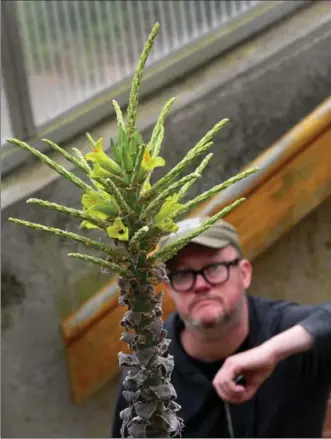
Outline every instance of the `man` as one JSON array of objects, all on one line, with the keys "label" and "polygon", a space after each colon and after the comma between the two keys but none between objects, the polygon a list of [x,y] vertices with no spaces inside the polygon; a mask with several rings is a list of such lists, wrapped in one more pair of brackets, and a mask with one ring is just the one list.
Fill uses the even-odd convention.
[{"label": "man", "polygon": [[[171,341],[169,352],[174,356],[175,366],[171,379],[177,393],[177,402],[182,406],[179,415],[184,421],[183,437],[321,437],[331,382],[331,303],[317,306],[305,306],[284,301],[269,301],[246,294],[251,282],[252,270],[250,262],[244,258],[236,230],[228,223],[221,220],[196,238],[167,263],[168,275],[170,280],[169,291],[177,310],[164,323]],[[196,218],[179,222],[179,231],[162,239],[159,246],[163,247],[184,236],[200,225],[205,219]],[[114,418],[113,437],[120,437],[120,421],[119,412],[127,406],[120,391]]]}]

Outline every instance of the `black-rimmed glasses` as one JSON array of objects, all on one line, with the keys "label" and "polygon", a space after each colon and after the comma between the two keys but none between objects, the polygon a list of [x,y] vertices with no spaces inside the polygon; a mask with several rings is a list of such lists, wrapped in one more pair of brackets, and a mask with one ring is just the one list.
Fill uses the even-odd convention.
[{"label": "black-rimmed glasses", "polygon": [[192,289],[195,285],[197,276],[200,274],[202,275],[206,282],[213,286],[218,285],[225,283],[229,279],[230,273],[230,268],[233,266],[237,266],[241,260],[239,257],[231,261],[225,261],[214,263],[204,267],[200,270],[179,270],[168,274],[168,278],[173,289],[178,292],[186,292]]}]

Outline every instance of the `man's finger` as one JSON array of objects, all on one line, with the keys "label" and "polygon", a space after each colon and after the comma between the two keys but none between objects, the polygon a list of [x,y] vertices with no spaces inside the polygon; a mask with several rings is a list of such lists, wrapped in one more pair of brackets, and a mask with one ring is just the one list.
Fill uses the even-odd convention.
[{"label": "man's finger", "polygon": [[242,386],[235,385],[235,386],[234,390],[230,388],[230,387],[226,385],[228,383],[221,383],[223,384],[217,383],[219,384],[214,384],[214,387],[220,397],[224,400],[231,402],[236,402],[234,403],[240,402],[242,398],[245,394],[245,388]]},{"label": "man's finger", "polygon": [[225,392],[223,398],[222,396],[223,401],[224,401],[228,402],[232,404],[240,404],[246,401],[247,399],[247,398],[244,393],[233,395],[226,393]]},{"label": "man's finger", "polygon": [[256,393],[259,386],[256,383],[252,382],[254,383],[249,383],[245,388],[245,397],[248,399],[252,398],[255,394]]}]

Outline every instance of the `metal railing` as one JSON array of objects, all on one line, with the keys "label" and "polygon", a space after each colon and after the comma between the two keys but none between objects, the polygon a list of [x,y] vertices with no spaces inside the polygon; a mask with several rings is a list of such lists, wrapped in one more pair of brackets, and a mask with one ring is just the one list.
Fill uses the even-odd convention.
[{"label": "metal railing", "polygon": [[22,138],[32,138],[38,134],[40,128],[48,124],[56,118],[67,117],[68,113],[79,105],[115,86],[131,76],[144,43],[152,27],[157,21],[161,24],[160,33],[146,65],[152,65],[207,34],[222,27],[237,17],[266,2],[265,1],[241,0],[96,0],[3,0],[2,5],[2,47],[5,52],[5,60],[2,64],[1,85],[1,145],[5,138],[11,135]]}]

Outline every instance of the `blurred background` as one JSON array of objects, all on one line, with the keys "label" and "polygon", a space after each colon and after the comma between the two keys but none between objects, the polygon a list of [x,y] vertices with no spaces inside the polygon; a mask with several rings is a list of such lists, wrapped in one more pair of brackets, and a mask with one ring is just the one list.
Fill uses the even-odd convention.
[{"label": "blurred background", "polygon": [[[147,63],[142,84],[138,125],[145,139],[149,138],[158,115],[167,99],[176,95],[177,100],[167,120],[163,151],[168,166],[154,174],[160,176],[174,165],[216,122],[226,117],[231,121],[216,138],[212,151],[214,155],[203,178],[192,189],[192,197],[256,162],[262,169],[260,177],[245,180],[204,207],[206,213],[215,211],[239,194],[250,194],[246,205],[228,219],[238,227],[246,253],[253,261],[255,275],[251,292],[265,297],[294,300],[304,304],[331,300],[331,24],[331,1],[177,0],[96,1],[76,0],[2,0],[1,5],[1,178],[2,247],[1,252],[2,402],[1,437],[109,437],[112,413],[118,378],[119,322],[123,311],[118,308],[116,283],[112,275],[67,257],[68,252],[86,252],[79,244],[21,227],[7,221],[11,216],[77,232],[79,224],[69,217],[24,203],[29,197],[42,198],[79,209],[81,192],[27,153],[9,144],[5,138],[15,137],[25,141],[61,163],[84,179],[82,175],[40,139],[49,138],[70,151],[74,146],[84,153],[88,151],[85,133],[90,132],[93,138],[104,137],[107,149],[109,138],[117,135],[111,100],[115,98],[124,110],[128,102],[131,79],[144,42],[156,21],[161,27]],[[331,413],[325,425],[325,437],[331,437]]]},{"label": "blurred background", "polygon": [[[3,8],[4,42],[4,51],[9,50],[8,58],[4,63],[5,72],[18,67],[24,68],[25,98],[32,114],[29,115],[34,125],[41,126],[132,75],[139,55],[149,33],[157,20],[161,25],[160,33],[148,61],[148,65],[155,63],[180,48],[228,22],[233,18],[253,8],[259,2],[255,1],[157,1],[68,1],[43,0],[39,1],[24,1],[4,2]],[[13,107],[10,87],[4,86],[1,100],[2,122],[1,129],[2,141],[15,130],[14,122],[10,116]],[[6,73],[4,73],[4,83],[6,83]],[[33,127],[29,127],[31,135]]]}]

